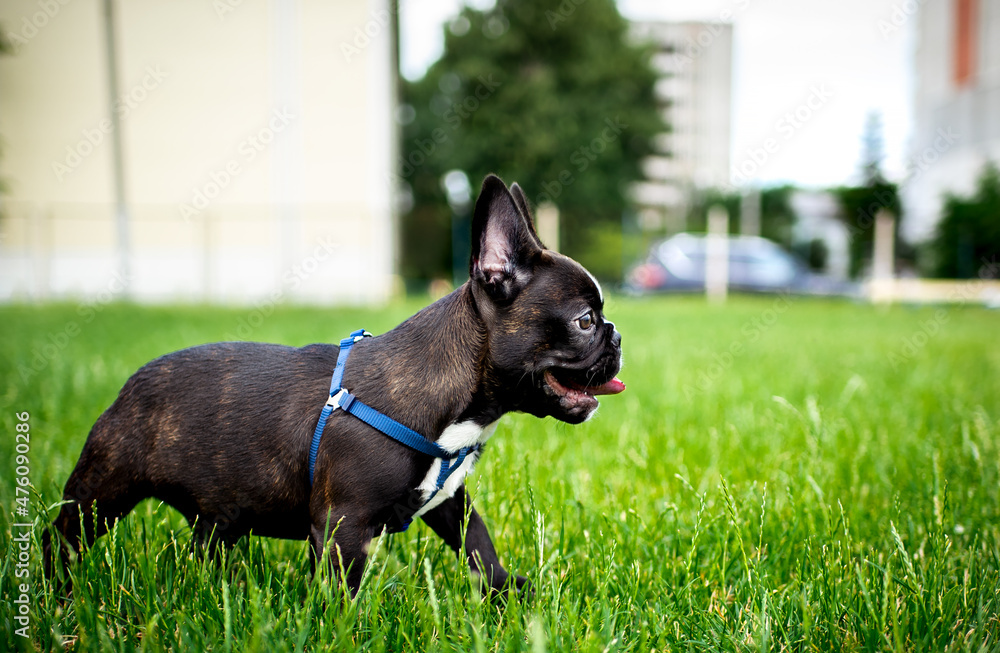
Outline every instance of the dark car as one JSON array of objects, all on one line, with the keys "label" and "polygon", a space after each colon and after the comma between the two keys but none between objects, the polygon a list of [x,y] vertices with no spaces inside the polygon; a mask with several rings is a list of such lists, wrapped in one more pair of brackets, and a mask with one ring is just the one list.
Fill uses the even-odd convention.
[{"label": "dark car", "polygon": [[[728,236],[728,285],[731,290],[750,292],[788,292],[812,294],[851,294],[852,288],[847,284],[839,283],[819,275],[812,274],[801,260],[772,241],[759,236]],[[701,292],[705,291],[707,235],[703,234],[681,233],[653,245],[646,261],[631,270],[626,281],[626,288],[634,293],[655,292]]]}]

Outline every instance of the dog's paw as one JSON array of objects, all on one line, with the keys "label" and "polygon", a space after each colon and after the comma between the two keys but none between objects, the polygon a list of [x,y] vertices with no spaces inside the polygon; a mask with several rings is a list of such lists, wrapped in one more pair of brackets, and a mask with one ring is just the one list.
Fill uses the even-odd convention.
[{"label": "dog's paw", "polygon": [[534,595],[534,586],[528,578],[521,576],[515,576],[511,575],[505,582],[500,585],[491,587],[487,586],[483,587],[484,594],[492,601],[502,604],[506,604],[509,598],[515,598],[522,601],[530,600]]},{"label": "dog's paw", "polygon": [[530,580],[523,576],[517,575],[515,578],[515,585],[518,598],[525,600],[529,600],[534,596],[535,592],[534,586]]}]

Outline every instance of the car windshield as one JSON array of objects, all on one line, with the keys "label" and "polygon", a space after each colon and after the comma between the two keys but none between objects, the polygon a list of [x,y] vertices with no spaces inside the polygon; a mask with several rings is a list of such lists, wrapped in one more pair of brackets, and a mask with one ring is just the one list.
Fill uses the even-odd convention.
[{"label": "car windshield", "polygon": [[[766,285],[771,286],[787,284],[793,280],[796,272],[795,266],[790,256],[776,245],[764,239],[738,236],[729,238],[729,283],[745,285]],[[656,250],[656,257],[669,273],[676,278],[693,281],[704,281],[705,275],[707,238],[688,234],[679,234],[662,243]]]}]

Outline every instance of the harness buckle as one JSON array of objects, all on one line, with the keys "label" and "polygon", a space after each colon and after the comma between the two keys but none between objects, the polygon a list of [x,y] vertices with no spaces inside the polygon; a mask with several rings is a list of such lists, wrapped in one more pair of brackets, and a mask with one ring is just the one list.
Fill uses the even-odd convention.
[{"label": "harness buckle", "polygon": [[335,410],[341,407],[340,401],[343,396],[350,394],[348,390],[342,387],[338,392],[330,396],[325,404],[331,406],[333,410]]}]

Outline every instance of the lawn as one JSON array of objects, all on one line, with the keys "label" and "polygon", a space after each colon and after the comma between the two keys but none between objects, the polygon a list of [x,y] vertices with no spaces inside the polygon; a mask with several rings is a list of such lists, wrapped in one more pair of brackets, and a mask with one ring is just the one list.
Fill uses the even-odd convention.
[{"label": "lawn", "polygon": [[[191,534],[177,512],[153,501],[144,502],[76,564],[73,599],[55,597],[40,577],[40,538],[91,426],[132,372],[153,357],[185,346],[236,337],[295,345],[337,340],[357,327],[383,333],[420,306],[404,302],[379,310],[280,307],[266,315],[245,309],[72,304],[0,307],[0,459],[4,460],[0,483],[0,646],[3,650],[344,651],[657,651],[830,650],[1000,651],[1000,314],[970,307],[886,309],[794,298],[736,298],[724,307],[707,306],[700,298],[619,299],[609,298],[608,313],[623,333],[625,394],[604,398],[598,415],[579,427],[518,415],[505,416],[469,486],[507,568],[534,579],[534,598],[502,606],[483,599],[469,573],[424,525],[376,541],[363,589],[353,602],[326,578],[312,581],[306,542],[246,538],[219,563],[191,554]],[[17,526],[15,434],[21,422],[30,430],[31,530]],[[28,578],[16,578],[20,535],[30,532]],[[28,605],[30,640],[15,635],[19,606]]]}]

